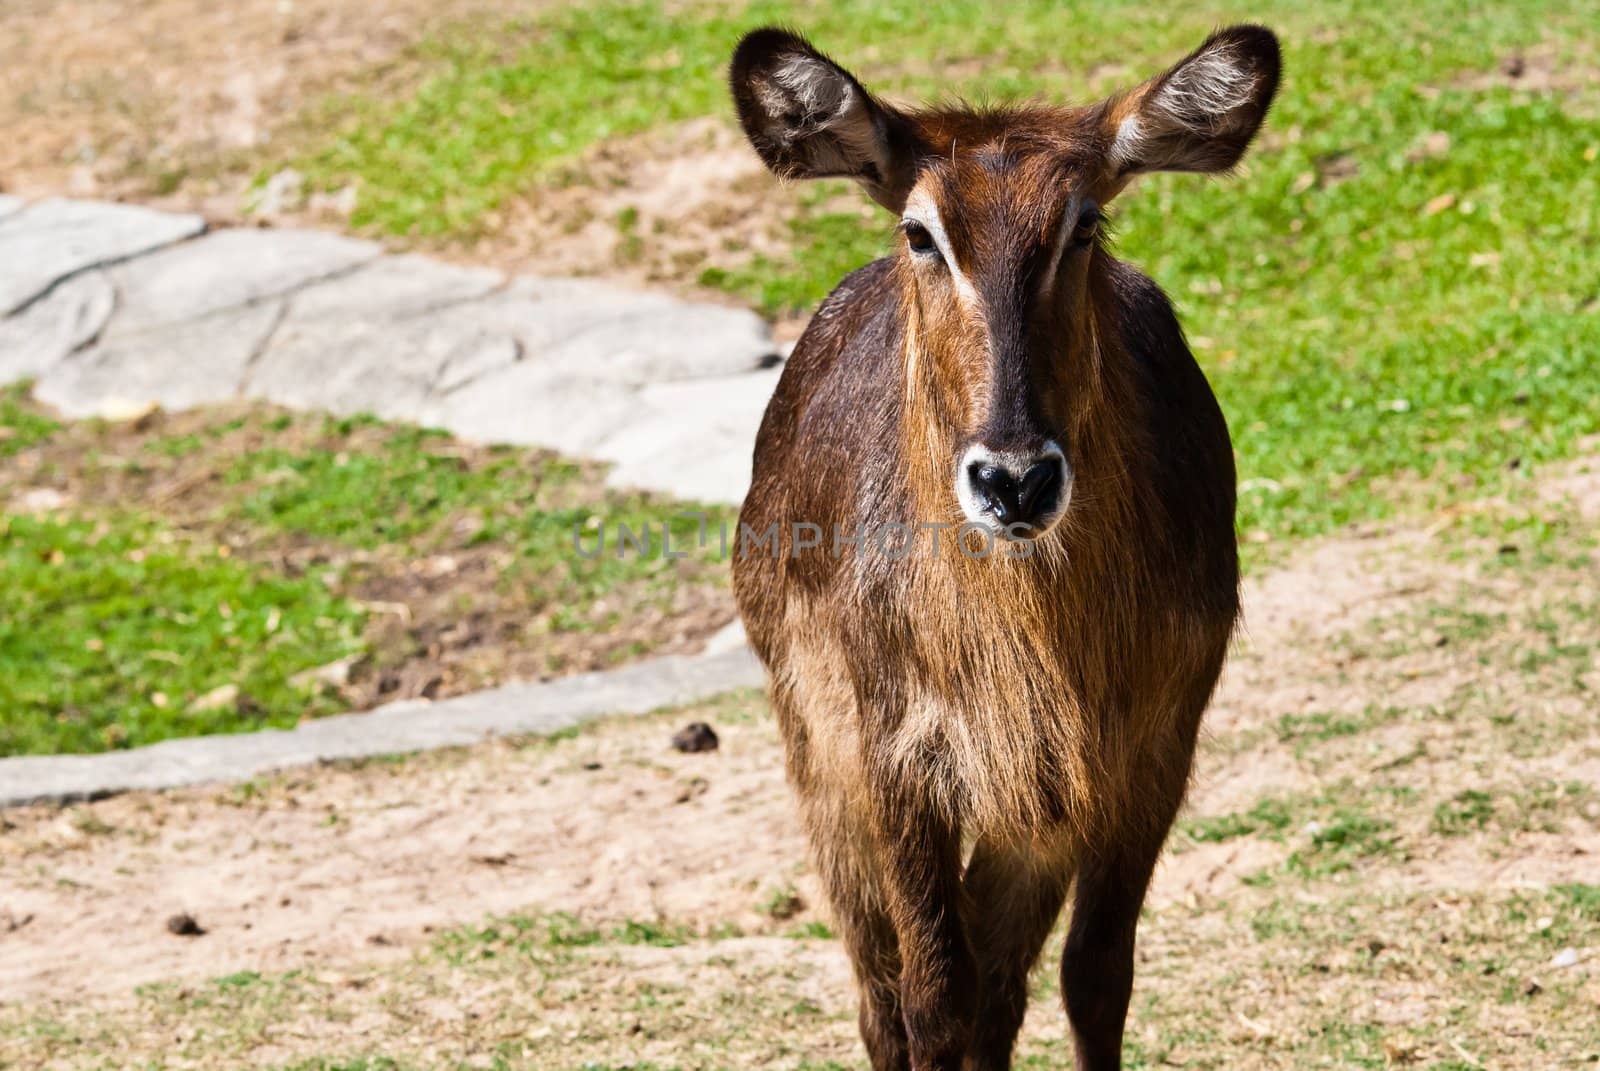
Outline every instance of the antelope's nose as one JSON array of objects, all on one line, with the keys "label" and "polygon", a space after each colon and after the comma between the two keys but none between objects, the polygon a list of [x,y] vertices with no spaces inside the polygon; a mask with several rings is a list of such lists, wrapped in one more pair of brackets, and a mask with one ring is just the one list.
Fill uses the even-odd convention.
[{"label": "antelope's nose", "polygon": [[995,455],[970,459],[964,472],[974,505],[1005,529],[1018,524],[1035,528],[1058,511],[1066,479],[1066,464],[1058,450],[1039,455],[1025,461]]}]

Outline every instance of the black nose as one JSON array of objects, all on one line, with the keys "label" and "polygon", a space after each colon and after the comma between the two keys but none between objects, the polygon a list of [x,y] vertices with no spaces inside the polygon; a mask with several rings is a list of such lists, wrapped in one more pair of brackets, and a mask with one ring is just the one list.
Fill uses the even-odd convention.
[{"label": "black nose", "polygon": [[1060,457],[1048,456],[1033,462],[1020,476],[1010,468],[993,461],[974,461],[968,468],[969,483],[980,505],[1003,526],[1018,524],[1032,525],[1055,510],[1059,502],[1064,476],[1064,463]]}]

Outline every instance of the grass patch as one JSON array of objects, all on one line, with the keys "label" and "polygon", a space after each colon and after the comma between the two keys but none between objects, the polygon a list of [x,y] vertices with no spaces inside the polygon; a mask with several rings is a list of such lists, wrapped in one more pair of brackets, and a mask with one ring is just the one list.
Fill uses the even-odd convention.
[{"label": "grass patch", "polygon": [[[1207,184],[1188,176],[1159,176],[1124,196],[1116,206],[1120,253],[1148,270],[1180,304],[1192,341],[1230,416],[1243,480],[1240,525],[1253,541],[1280,542],[1504,487],[1532,464],[1564,456],[1600,423],[1588,355],[1600,346],[1592,268],[1600,225],[1600,96],[1575,78],[1569,91],[1535,94],[1493,80],[1505,55],[1543,49],[1555,70],[1591,66],[1600,30],[1588,8],[1569,0],[1460,6],[1436,0],[1404,8],[1364,1],[1329,10],[1281,1],[1250,11],[1283,33],[1287,76],[1266,135],[1243,180]],[[1096,5],[1092,33],[1060,33],[1074,12],[1039,0],[993,8],[968,0],[930,8],[903,0],[876,0],[844,10],[755,1],[739,8],[631,3],[566,6],[506,27],[461,27],[424,47],[437,72],[403,100],[356,94],[329,108],[348,117],[338,135],[295,161],[317,186],[361,188],[357,225],[395,234],[471,236],[507,201],[534,193],[589,147],[693,116],[730,114],[722,71],[738,34],[765,21],[800,25],[877,88],[910,97],[1089,98],[1128,84],[1187,51],[1212,26],[1238,14],[1201,6],[1157,14],[1134,2]],[[784,193],[795,207],[784,252],[731,259],[708,247],[689,280],[727,290],[774,314],[812,308],[844,274],[887,250],[893,222],[837,182]],[[615,222],[627,246],[637,219],[625,211]]]},{"label": "grass patch", "polygon": [[1341,810],[1325,822],[1318,822],[1309,829],[1311,844],[1291,854],[1287,863],[1289,870],[1307,878],[1328,877],[1348,871],[1360,860],[1389,853],[1395,849],[1397,842],[1391,834],[1393,823],[1358,811]]},{"label": "grass patch", "polygon": [[1179,831],[1198,843],[1218,843],[1251,835],[1283,833],[1293,822],[1288,803],[1281,800],[1268,798],[1259,801],[1245,812],[1182,820]]},{"label": "grass patch", "polygon": [[[508,582],[539,588],[541,606],[566,606],[557,627],[599,629],[617,625],[617,616],[587,617],[594,598],[628,580],[657,580],[668,586],[684,577],[716,571],[712,553],[694,554],[684,564],[666,559],[659,535],[665,524],[675,551],[695,548],[701,515],[711,528],[732,523],[733,509],[673,500],[649,494],[599,490],[600,468],[540,451],[507,447],[463,449],[448,433],[433,429],[391,425],[373,418],[312,418],[295,419],[302,433],[292,447],[267,444],[242,454],[221,474],[224,483],[240,490],[218,517],[263,531],[324,540],[364,551],[380,548],[421,556],[450,548],[500,547],[510,551]],[[623,527],[648,538],[642,549],[622,546],[615,534]],[[598,554],[593,521],[600,520],[608,540]]]},{"label": "grass patch", "polygon": [[[604,488],[602,467],[531,449],[469,447],[435,430],[250,407],[151,416],[133,424],[56,420],[14,388],[0,394],[0,446],[10,454],[0,477],[0,573],[14,596],[0,627],[0,656],[12,669],[0,683],[0,755],[93,751],[146,744],[177,736],[291,726],[301,719],[403,698],[445,696],[501,682],[606,666],[710,631],[732,616],[722,561],[695,548],[695,504]],[[655,533],[650,554],[579,554],[573,541],[590,517]],[[665,525],[688,558],[667,560],[658,535]],[[724,521],[730,511],[704,507],[710,525]]]},{"label": "grass patch", "polygon": [[[358,651],[364,615],[354,604],[332,593],[317,574],[293,579],[266,575],[217,553],[217,546],[197,546],[142,518],[122,516],[72,521],[14,516],[0,521],[0,569],[10,593],[7,612],[0,620],[0,659],[10,668],[0,681],[0,703],[8,714],[0,725],[0,755],[90,751],[148,743],[175,736],[293,725],[301,716],[336,712],[337,700],[300,691],[289,682],[297,673]],[[227,684],[239,693],[224,705],[205,707],[195,701]]]},{"label": "grass patch", "polygon": [[589,924],[571,913],[555,912],[541,915],[516,914],[495,919],[481,925],[461,927],[442,934],[435,941],[435,947],[453,962],[509,956],[541,958],[562,950],[590,948],[608,944],[675,948],[696,938],[688,928],[667,922],[629,919],[604,927]]},{"label": "grass patch", "polygon": [[1494,816],[1493,797],[1488,793],[1477,790],[1464,790],[1436,807],[1431,828],[1437,833],[1448,836],[1460,835],[1485,828]]},{"label": "grass patch", "polygon": [[28,402],[31,384],[28,380],[8,385],[0,385],[0,459],[9,458],[49,438],[60,427],[56,421]]}]

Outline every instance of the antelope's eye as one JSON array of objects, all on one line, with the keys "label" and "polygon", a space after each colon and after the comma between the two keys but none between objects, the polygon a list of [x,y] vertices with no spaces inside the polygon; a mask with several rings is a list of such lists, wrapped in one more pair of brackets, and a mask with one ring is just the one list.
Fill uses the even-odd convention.
[{"label": "antelope's eye", "polygon": [[1098,207],[1090,202],[1084,206],[1075,225],[1071,240],[1071,248],[1080,249],[1090,244],[1098,234],[1102,220],[1102,216]]},{"label": "antelope's eye", "polygon": [[904,220],[901,225],[901,229],[905,236],[909,248],[916,254],[938,256],[938,248],[930,232],[922,224],[912,220]]}]

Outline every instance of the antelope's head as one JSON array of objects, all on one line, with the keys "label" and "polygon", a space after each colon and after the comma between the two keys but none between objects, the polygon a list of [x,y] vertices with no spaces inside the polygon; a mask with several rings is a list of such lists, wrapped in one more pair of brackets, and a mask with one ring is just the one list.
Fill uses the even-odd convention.
[{"label": "antelope's head", "polygon": [[871,95],[852,75],[792,32],[766,28],[746,35],[732,58],[731,83],[742,127],[767,166],[784,178],[849,177],[898,218],[897,270],[906,328],[907,385],[938,427],[939,463],[966,518],[1019,539],[1043,535],[1064,515],[1072,494],[1074,451],[1096,397],[1100,371],[1095,319],[1112,265],[1103,245],[1102,225],[1110,202],[1136,174],[1153,171],[1225,172],[1239,161],[1262,123],[1279,81],[1279,48],[1270,30],[1245,24],[1219,31],[1166,72],[1125,93],[1085,107],[899,109]]}]

